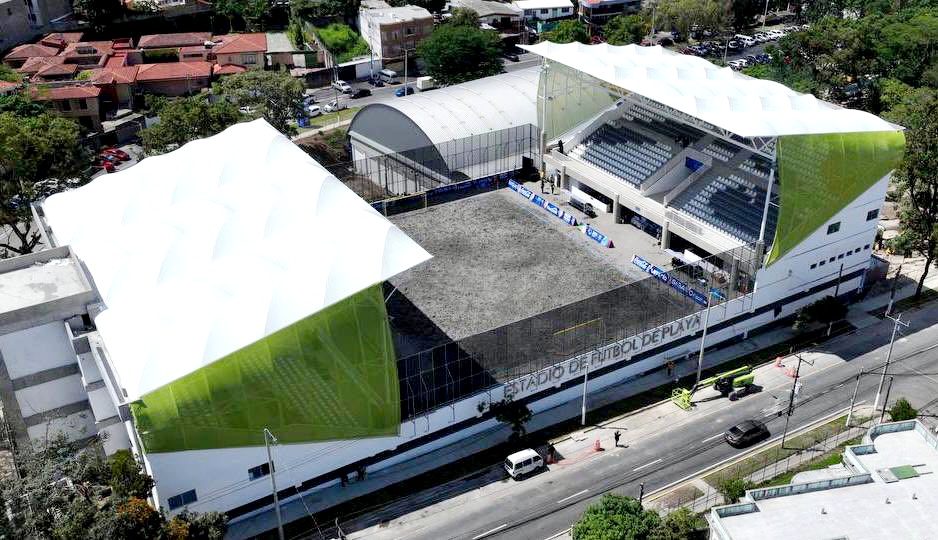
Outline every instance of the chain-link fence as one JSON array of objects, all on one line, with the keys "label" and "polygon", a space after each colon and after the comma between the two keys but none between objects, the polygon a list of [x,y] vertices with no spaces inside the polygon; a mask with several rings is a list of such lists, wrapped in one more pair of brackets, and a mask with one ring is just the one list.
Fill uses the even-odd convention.
[{"label": "chain-link fence", "polygon": [[[403,417],[410,418],[495,386],[517,379],[576,356],[626,339],[706,309],[708,290],[714,307],[751,292],[758,256],[753,246],[742,246],[689,265],[682,264],[661,268],[647,265],[648,277],[525,319],[405,357],[398,361]],[[621,366],[639,361],[645,357],[637,353]]]}]

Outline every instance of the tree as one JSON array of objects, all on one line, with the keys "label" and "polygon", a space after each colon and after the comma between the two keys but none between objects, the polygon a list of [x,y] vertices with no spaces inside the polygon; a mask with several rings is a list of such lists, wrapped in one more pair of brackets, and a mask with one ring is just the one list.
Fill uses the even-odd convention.
[{"label": "tree", "polygon": [[923,289],[924,282],[938,253],[938,92],[933,89],[921,89],[905,95],[887,114],[890,119],[907,127],[905,154],[893,177],[898,188],[900,217],[900,235],[893,240],[892,246],[900,252],[917,251],[925,257],[925,267],[916,288],[915,298],[919,298]]},{"label": "tree", "polygon": [[641,15],[618,15],[610,19],[603,29],[604,36],[607,43],[614,45],[626,45],[640,42],[649,33],[650,25]]},{"label": "tree", "polygon": [[122,16],[124,9],[122,3],[118,0],[74,0],[72,4],[74,11],[80,18],[85,20],[91,25],[95,32],[101,33],[106,29],[107,25],[113,22]]},{"label": "tree", "polygon": [[646,8],[646,19],[655,18],[655,23],[658,29],[676,29],[681,35],[682,39],[686,39],[695,24],[705,28],[723,28],[726,15],[726,7],[716,0],[661,0],[652,11]]},{"label": "tree", "polygon": [[734,28],[738,31],[748,26],[754,22],[756,16],[762,14],[764,3],[757,0],[732,0],[730,7],[731,20]]},{"label": "tree", "polygon": [[0,225],[10,230],[18,242],[0,243],[4,253],[26,254],[32,252],[40,243],[40,234],[34,230],[30,206],[31,202],[66,188],[82,184],[87,180],[86,171],[90,157],[80,142],[80,129],[76,122],[47,113],[27,117],[8,112],[0,113]]},{"label": "tree", "polygon": [[540,41],[548,41],[556,43],[568,43],[577,42],[587,44],[590,42],[589,34],[584,24],[579,19],[570,19],[561,21],[553,30],[542,33]]},{"label": "tree", "polygon": [[452,11],[451,17],[446,22],[451,25],[456,26],[466,26],[476,28],[480,26],[479,16],[474,10],[467,8],[457,8]]},{"label": "tree", "polygon": [[22,82],[23,76],[10,67],[5,64],[0,63],[0,81],[17,83]]},{"label": "tree", "polygon": [[270,4],[268,0],[214,0],[213,5],[216,13],[223,15],[228,19],[230,27],[233,26],[233,22],[237,17],[244,21],[247,30],[256,30],[262,28],[262,19],[270,11]]},{"label": "tree", "polygon": [[236,106],[224,99],[210,104],[203,96],[193,96],[169,101],[157,100],[150,102],[159,115],[160,123],[140,131],[143,147],[146,154],[153,155],[167,152],[192,140],[206,137],[216,134],[243,118]]},{"label": "tree", "polygon": [[46,107],[41,102],[33,101],[26,96],[21,94],[12,94],[10,95],[4,95],[0,96],[0,113],[8,112],[20,117],[36,117],[46,111]]},{"label": "tree", "polygon": [[747,489],[751,488],[753,484],[742,478],[733,478],[722,481],[717,488],[718,492],[723,496],[726,503],[730,504],[738,502],[740,498],[744,496]]},{"label": "tree", "polygon": [[121,497],[135,497],[141,499],[148,498],[154,485],[152,479],[143,470],[140,464],[129,450],[119,450],[110,457],[110,484],[115,494]]},{"label": "tree", "polygon": [[261,111],[265,120],[282,133],[288,136],[296,135],[297,129],[291,122],[302,105],[303,95],[303,84],[285,71],[255,71],[254,70],[225,77],[218,85],[219,95],[234,100],[238,105],[255,107]]},{"label": "tree", "polygon": [[701,519],[686,507],[682,507],[670,513],[662,520],[660,524],[649,533],[648,540],[688,540],[695,537],[698,530],[706,528],[706,521]]},{"label": "tree", "polygon": [[902,421],[915,419],[918,415],[918,410],[912,407],[908,400],[903,397],[896,401],[892,407],[888,411],[892,421]]},{"label": "tree", "polygon": [[499,422],[510,424],[512,431],[511,439],[521,439],[526,433],[525,424],[531,419],[532,414],[529,408],[523,404],[507,398],[498,402],[494,402],[490,404],[490,410]]},{"label": "tree", "polygon": [[580,519],[571,527],[571,535],[574,540],[644,540],[650,538],[650,534],[660,526],[662,520],[655,511],[644,510],[639,502],[635,498],[611,494],[605,494],[599,503],[589,506]]},{"label": "tree", "polygon": [[794,330],[799,331],[804,330],[810,323],[815,322],[826,324],[831,324],[843,319],[846,315],[848,309],[845,303],[841,299],[830,296],[826,296],[798,310],[793,328]]},{"label": "tree", "polygon": [[445,24],[436,28],[430,36],[417,45],[417,53],[424,60],[427,74],[442,84],[453,84],[497,74],[502,70],[502,64],[499,58],[499,37],[494,31],[488,31],[475,27],[449,24]]}]

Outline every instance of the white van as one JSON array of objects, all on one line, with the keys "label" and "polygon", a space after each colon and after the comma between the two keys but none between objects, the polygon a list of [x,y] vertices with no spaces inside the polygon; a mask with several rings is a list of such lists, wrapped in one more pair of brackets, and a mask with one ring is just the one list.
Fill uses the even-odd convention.
[{"label": "white van", "polygon": [[387,84],[396,84],[400,82],[400,80],[397,72],[389,69],[383,69],[379,71],[378,76],[379,80]]},{"label": "white van", "polygon": [[544,465],[543,459],[537,452],[531,449],[526,449],[509,455],[504,462],[504,467],[511,477],[516,479],[524,475],[535,471]]}]

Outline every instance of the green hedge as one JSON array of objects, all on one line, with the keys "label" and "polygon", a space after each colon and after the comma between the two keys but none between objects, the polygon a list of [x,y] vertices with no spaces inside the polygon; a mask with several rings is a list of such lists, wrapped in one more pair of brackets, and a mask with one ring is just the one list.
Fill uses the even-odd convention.
[{"label": "green hedge", "polygon": [[179,49],[171,48],[164,48],[162,49],[142,50],[142,56],[144,63],[170,63],[179,61]]}]

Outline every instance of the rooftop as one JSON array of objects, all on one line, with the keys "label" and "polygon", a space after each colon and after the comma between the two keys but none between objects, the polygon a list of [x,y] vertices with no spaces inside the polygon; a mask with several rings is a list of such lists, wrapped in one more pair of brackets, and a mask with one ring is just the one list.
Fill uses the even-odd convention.
[{"label": "rooftop", "polygon": [[571,0],[515,0],[512,4],[521,9],[528,10],[537,9],[568,8],[572,8],[573,4]]},{"label": "rooftop", "polygon": [[32,57],[27,59],[24,63],[17,71],[26,74],[34,74],[45,67],[51,65],[60,64],[64,64],[66,59],[62,56],[54,56],[52,57]]},{"label": "rooftop", "polygon": [[101,88],[89,85],[82,86],[34,87],[32,88],[33,98],[39,101],[71,99],[78,99],[96,97],[101,94]]},{"label": "rooftop", "polygon": [[142,49],[163,48],[176,48],[186,46],[202,45],[213,38],[211,32],[185,32],[183,33],[177,33],[146,35],[142,36],[139,40],[137,46]]},{"label": "rooftop", "polygon": [[[791,488],[750,490],[747,496],[752,502],[715,509],[711,516],[719,540],[734,540],[757,538],[764,540],[787,540],[792,538],[792,523],[798,523],[799,538],[824,539],[847,538],[851,540],[912,539],[934,538],[938,532],[938,523],[934,518],[934,509],[938,507],[938,441],[917,421],[879,425],[870,430],[907,428],[902,431],[880,433],[870,444],[851,447],[846,451],[845,461],[854,476],[791,486],[801,486],[802,492],[790,495]],[[870,478],[864,483],[859,482],[867,473]],[[736,509],[746,510],[738,515],[733,515]],[[719,512],[728,513],[725,517],[717,517]],[[746,509],[745,504],[755,505]]]},{"label": "rooftop", "polygon": [[213,64],[213,73],[216,75],[228,75],[242,73],[248,70],[244,66],[233,64]]},{"label": "rooftop", "polygon": [[[64,306],[71,302],[77,305],[82,305],[92,300],[93,291],[84,274],[79,263],[71,253],[68,247],[63,247],[0,261],[0,326],[4,327],[8,325],[27,320],[47,311],[48,305],[58,304]],[[42,310],[36,308],[44,306]]]},{"label": "rooftop", "polygon": [[58,55],[60,51],[58,48],[37,44],[25,44],[16,47],[4,57],[4,60],[12,60],[27,59],[35,57],[50,57]]},{"label": "rooftop", "polygon": [[523,13],[521,9],[510,4],[491,0],[451,0],[451,4],[455,7],[467,8],[473,10],[481,17],[486,17],[499,15],[506,16],[515,16],[520,17]]},{"label": "rooftop", "polygon": [[88,80],[97,84],[129,84],[136,81],[138,66],[128,66],[126,67],[107,67],[90,70],[92,74]]},{"label": "rooftop", "polygon": [[432,18],[432,14],[424,8],[418,6],[408,5],[397,7],[362,9],[360,14],[375,20],[380,23],[390,23],[408,21],[419,19]]},{"label": "rooftop", "polygon": [[212,64],[204,61],[190,61],[186,62],[161,63],[151,64],[139,64],[137,74],[137,81],[147,81],[176,80],[190,78],[205,78],[210,76],[212,72]]},{"label": "rooftop", "polygon": [[267,52],[267,38],[265,33],[248,33],[246,34],[231,34],[215,36],[215,41],[221,43],[212,48],[216,54],[228,54],[248,52]]},{"label": "rooftop", "polygon": [[65,75],[74,75],[79,69],[78,64],[49,63],[40,68],[36,73],[37,76],[42,77],[47,77]]},{"label": "rooftop", "polygon": [[285,32],[269,32],[266,34],[267,48],[267,53],[283,53],[296,51],[297,49]]}]

